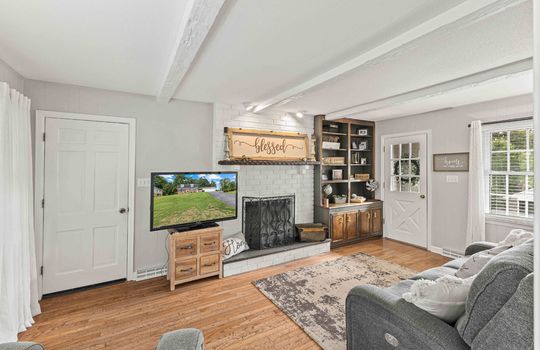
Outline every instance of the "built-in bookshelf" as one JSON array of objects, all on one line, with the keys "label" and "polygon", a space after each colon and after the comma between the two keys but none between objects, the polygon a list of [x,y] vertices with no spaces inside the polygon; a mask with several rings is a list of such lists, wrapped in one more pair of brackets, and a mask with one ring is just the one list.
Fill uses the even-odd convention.
[{"label": "built-in bookshelf", "polygon": [[[373,200],[373,192],[368,191],[366,187],[367,180],[374,178],[374,145],[375,126],[374,122],[349,119],[326,120],[325,116],[319,115],[315,117],[315,135],[317,142],[317,160],[320,164],[315,166],[315,197],[316,205],[324,205],[326,196],[323,192],[323,186],[328,185],[332,186],[332,195],[346,195],[346,204],[351,203],[352,193]],[[329,200],[333,206],[338,204],[334,203],[333,196]]]}]

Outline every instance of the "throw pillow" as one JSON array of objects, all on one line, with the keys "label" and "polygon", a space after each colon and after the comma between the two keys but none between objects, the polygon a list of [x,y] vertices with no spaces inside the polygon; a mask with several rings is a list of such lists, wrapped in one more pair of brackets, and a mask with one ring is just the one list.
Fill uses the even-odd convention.
[{"label": "throw pillow", "polygon": [[411,287],[409,292],[403,294],[403,298],[407,301],[448,323],[453,323],[465,312],[465,303],[474,277],[463,279],[450,275],[446,275],[433,281],[429,280],[416,280]]},{"label": "throw pillow", "polygon": [[225,260],[244,251],[249,249],[249,247],[245,240],[244,234],[240,232],[234,235],[223,240],[223,247],[222,252],[223,260]]},{"label": "throw pillow", "polygon": [[521,244],[532,238],[533,238],[533,233],[520,229],[514,229],[509,232],[509,233],[504,240],[498,243],[499,246],[503,246],[507,245],[516,246]]},{"label": "throw pillow", "polygon": [[504,245],[502,246],[498,246],[494,248],[476,253],[470,256],[456,272],[455,276],[459,278],[468,278],[479,273],[482,268],[495,256],[504,251],[512,247],[511,245]]}]

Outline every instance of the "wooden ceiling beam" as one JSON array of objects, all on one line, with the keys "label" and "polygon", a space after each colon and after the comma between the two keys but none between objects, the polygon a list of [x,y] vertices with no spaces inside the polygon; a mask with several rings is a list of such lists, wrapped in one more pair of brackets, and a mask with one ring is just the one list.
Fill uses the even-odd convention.
[{"label": "wooden ceiling beam", "polygon": [[175,47],[166,71],[165,77],[158,94],[157,99],[159,103],[167,103],[174,95],[178,87],[193,63],[195,58],[224,4],[224,0],[189,0],[186,8],[186,12]]}]

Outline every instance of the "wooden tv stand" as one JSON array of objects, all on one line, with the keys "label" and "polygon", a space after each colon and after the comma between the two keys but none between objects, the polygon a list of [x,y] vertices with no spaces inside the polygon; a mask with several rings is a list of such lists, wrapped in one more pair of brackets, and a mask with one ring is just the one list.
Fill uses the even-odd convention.
[{"label": "wooden tv stand", "polygon": [[222,279],[222,259],[221,255],[222,239],[222,229],[220,226],[212,227],[179,232],[175,230],[170,230],[169,241],[169,255],[168,276],[171,291],[175,290],[176,285],[195,280],[217,275]]}]

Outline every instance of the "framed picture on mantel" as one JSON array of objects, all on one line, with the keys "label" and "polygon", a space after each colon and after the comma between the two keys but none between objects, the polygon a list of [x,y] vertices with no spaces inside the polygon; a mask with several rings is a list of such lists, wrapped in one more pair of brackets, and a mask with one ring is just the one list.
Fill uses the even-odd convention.
[{"label": "framed picture on mantel", "polygon": [[468,151],[463,153],[451,153],[437,154],[433,154],[433,171],[438,172],[469,172],[469,155]]}]

